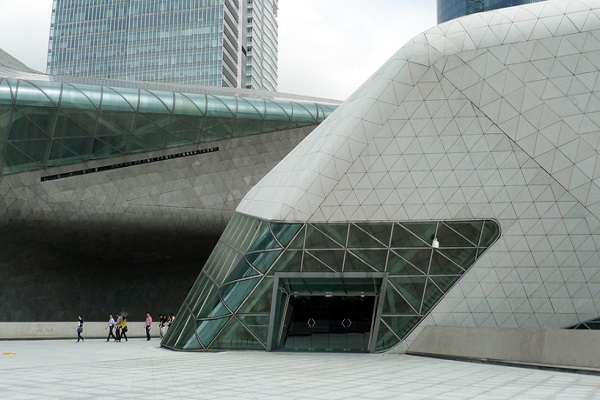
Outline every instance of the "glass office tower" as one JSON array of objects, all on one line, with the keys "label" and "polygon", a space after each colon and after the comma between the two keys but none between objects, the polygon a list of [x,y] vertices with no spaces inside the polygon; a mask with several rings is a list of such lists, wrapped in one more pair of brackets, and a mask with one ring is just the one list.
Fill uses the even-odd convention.
[{"label": "glass office tower", "polygon": [[49,45],[47,70],[48,74],[130,80],[164,82],[207,86],[246,87],[246,51],[245,46],[247,1],[231,0],[54,0]]},{"label": "glass office tower", "polygon": [[438,24],[466,15],[485,11],[514,6],[537,2],[543,0],[437,0],[437,20]]},{"label": "glass office tower", "polygon": [[246,45],[248,53],[246,72],[246,88],[253,89],[264,89],[273,91],[277,91],[278,31],[277,17],[278,0],[247,0],[248,4],[247,17],[247,34]]}]

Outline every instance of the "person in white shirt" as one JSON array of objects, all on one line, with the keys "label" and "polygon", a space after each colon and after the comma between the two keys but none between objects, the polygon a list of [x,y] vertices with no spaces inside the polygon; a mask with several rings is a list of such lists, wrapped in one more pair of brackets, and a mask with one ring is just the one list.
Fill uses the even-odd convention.
[{"label": "person in white shirt", "polygon": [[107,339],[106,338],[107,343],[109,341],[111,337],[116,341],[117,339],[114,334],[113,331],[115,325],[115,321],[112,315],[113,314],[109,315],[109,319],[107,328],[109,329],[109,333]]}]

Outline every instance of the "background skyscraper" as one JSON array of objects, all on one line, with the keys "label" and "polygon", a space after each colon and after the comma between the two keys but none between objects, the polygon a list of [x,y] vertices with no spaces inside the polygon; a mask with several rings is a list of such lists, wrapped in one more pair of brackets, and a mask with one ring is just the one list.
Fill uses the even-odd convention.
[{"label": "background skyscraper", "polygon": [[537,2],[543,0],[437,0],[437,20],[438,24],[445,22],[449,20],[474,13],[492,10],[501,8],[514,6]]},{"label": "background skyscraper", "polygon": [[246,87],[254,89],[263,89],[277,91],[278,29],[277,18],[278,0],[246,0],[248,4],[247,17],[247,39],[246,43],[247,49]]},{"label": "background skyscraper", "polygon": [[[253,38],[253,47],[270,51],[275,54],[266,58],[275,62],[269,65],[276,71],[277,49],[277,26],[274,15],[263,17],[264,13],[274,13],[277,8],[277,0],[253,1],[249,0],[136,0],[54,0],[49,43],[47,73],[54,75],[66,75],[99,78],[163,82],[209,86],[245,87],[248,71],[246,67],[247,11],[264,2],[272,7],[260,7],[261,18],[251,22],[258,31],[266,30],[258,25],[267,20],[271,25],[266,29],[272,34],[267,45],[261,45],[262,35]],[[252,80],[251,88],[275,90],[276,84],[275,72],[275,84],[268,87],[260,86],[261,80]],[[254,65],[249,73],[256,71]]]}]

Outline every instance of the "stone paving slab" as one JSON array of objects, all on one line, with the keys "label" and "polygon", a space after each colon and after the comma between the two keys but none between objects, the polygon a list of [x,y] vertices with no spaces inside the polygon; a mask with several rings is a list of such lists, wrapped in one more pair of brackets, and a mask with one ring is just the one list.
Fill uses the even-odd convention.
[{"label": "stone paving slab", "polygon": [[119,343],[90,339],[78,344],[75,339],[47,341],[0,341],[0,398],[4,400],[35,399],[305,399],[525,399],[600,399],[600,376],[589,375],[463,362],[402,355],[303,353],[274,353],[247,351],[200,353],[177,352],[160,348],[158,340],[133,339]]}]

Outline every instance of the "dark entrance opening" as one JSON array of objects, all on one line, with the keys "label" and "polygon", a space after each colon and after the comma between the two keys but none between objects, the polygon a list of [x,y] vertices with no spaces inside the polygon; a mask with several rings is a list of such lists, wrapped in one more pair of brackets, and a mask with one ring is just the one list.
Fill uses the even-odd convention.
[{"label": "dark entrance opening", "polygon": [[375,310],[375,296],[333,296],[313,295],[311,296],[290,296],[286,314],[284,318],[284,330],[280,349],[284,350],[301,351],[369,352],[369,344]]}]

